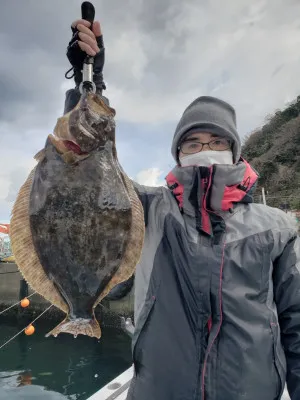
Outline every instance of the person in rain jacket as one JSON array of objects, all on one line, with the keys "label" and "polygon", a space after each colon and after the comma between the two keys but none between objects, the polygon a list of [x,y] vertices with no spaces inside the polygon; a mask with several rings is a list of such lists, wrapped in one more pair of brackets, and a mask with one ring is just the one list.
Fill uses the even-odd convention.
[{"label": "person in rain jacket", "polygon": [[[226,102],[214,97],[203,96],[194,100],[185,110],[176,128],[171,147],[176,166],[166,176],[167,187],[149,187],[133,183],[143,206],[146,231],[142,256],[133,278],[114,288],[107,297],[115,300],[130,291],[134,281],[135,298],[132,349],[134,372],[127,399],[132,400],[280,400],[286,381],[291,400],[300,400],[300,240],[291,220],[279,209],[253,203],[252,197],[259,175],[241,156],[241,142],[237,131],[235,110]],[[73,35],[66,52],[74,70],[75,88],[66,92],[65,113],[71,110],[79,101],[82,63],[86,53],[95,57],[94,79],[100,96],[105,86],[103,82],[104,46],[100,25],[97,20],[91,29],[87,20],[76,20],[72,25]]]}]

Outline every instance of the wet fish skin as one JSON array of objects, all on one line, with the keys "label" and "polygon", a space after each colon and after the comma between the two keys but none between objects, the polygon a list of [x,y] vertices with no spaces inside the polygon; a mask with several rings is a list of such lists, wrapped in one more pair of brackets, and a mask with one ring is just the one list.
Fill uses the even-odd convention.
[{"label": "wet fish skin", "polygon": [[[90,94],[84,93],[81,97],[76,107],[68,113],[58,119],[57,123],[54,130],[54,134],[56,138],[74,141],[80,148],[82,152],[86,152],[89,153],[104,146],[109,141],[115,144],[115,110],[107,105],[98,94],[88,93]],[[116,152],[114,147],[114,156],[116,156]]]},{"label": "wet fish skin", "polygon": [[[101,99],[88,96],[85,101],[80,102],[73,114],[59,118],[55,131],[55,138],[49,136],[44,151],[38,153],[38,164],[20,190],[17,200],[13,208],[12,229],[12,243],[18,266],[28,283],[47,299],[67,313],[66,319],[47,335],[56,335],[62,332],[100,337],[101,331],[98,323],[94,317],[94,309],[101,299],[117,284],[128,279],[133,274],[143,246],[144,230],[143,209],[131,183],[118,161],[115,146],[114,111],[102,103]],[[86,150],[91,150],[87,155],[80,156],[67,150],[60,140],[71,140],[77,143]],[[35,275],[25,256],[24,245],[28,246],[32,253],[31,259],[36,269]],[[86,135],[85,129],[91,128],[92,135]],[[16,221],[22,219],[22,226]]]},{"label": "wet fish skin", "polygon": [[45,159],[38,165],[32,185],[32,193],[36,194],[30,198],[30,223],[33,241],[39,255],[40,261],[49,278],[53,281],[69,306],[70,317],[87,319],[93,318],[92,311],[94,303],[119,267],[121,258],[128,241],[131,224],[131,204],[120,175],[114,167],[110,149],[104,149],[95,153],[75,166],[67,164],[58,156],[53,146],[49,144],[46,149]]}]

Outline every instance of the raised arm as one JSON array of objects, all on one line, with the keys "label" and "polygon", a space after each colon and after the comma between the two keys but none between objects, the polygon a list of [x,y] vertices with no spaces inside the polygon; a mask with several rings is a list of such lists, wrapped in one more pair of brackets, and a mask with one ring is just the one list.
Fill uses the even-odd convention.
[{"label": "raised arm", "polygon": [[[93,79],[96,86],[96,91],[105,101],[109,106],[109,99],[102,94],[106,88],[103,79],[103,70],[105,59],[105,51],[102,33],[99,21],[94,22],[91,31],[89,22],[82,19],[78,19],[72,23],[71,27],[72,31],[72,37],[67,49],[67,56],[72,66],[66,75],[67,79],[74,79],[75,86],[66,92],[64,111],[65,114],[72,110],[77,104],[80,98],[80,92],[79,87],[82,80],[82,68],[84,59],[87,54],[94,57],[94,70]],[[145,223],[147,228],[149,217],[149,212],[152,202],[161,191],[161,189],[141,185],[133,181],[133,184],[143,206]],[[118,285],[108,294],[106,298],[112,300],[117,300],[128,294],[132,289],[134,281],[134,277]],[[73,74],[68,76],[72,68]]]}]

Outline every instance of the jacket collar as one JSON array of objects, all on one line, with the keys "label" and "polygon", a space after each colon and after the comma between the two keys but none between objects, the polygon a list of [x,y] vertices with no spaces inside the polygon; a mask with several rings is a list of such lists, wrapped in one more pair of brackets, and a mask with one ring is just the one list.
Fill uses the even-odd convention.
[{"label": "jacket collar", "polygon": [[208,213],[224,213],[232,210],[237,203],[249,203],[253,202],[252,195],[255,189],[258,178],[258,173],[252,168],[248,162],[241,158],[237,164],[231,165],[214,165],[210,168],[193,166],[187,167],[176,166],[166,177],[167,184],[177,200],[180,208],[183,212],[191,216],[198,218],[201,229],[211,235],[211,229],[209,229]]}]

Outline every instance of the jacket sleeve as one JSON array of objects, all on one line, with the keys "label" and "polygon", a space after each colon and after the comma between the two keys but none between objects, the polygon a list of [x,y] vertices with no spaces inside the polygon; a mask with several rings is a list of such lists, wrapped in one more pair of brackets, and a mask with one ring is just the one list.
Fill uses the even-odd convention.
[{"label": "jacket sleeve", "polygon": [[274,264],[274,294],[278,312],[279,323],[281,332],[281,339],[286,357],[287,365],[287,387],[291,400],[296,400],[300,399],[300,238],[295,232],[289,239],[280,255],[276,260]]},{"label": "jacket sleeve", "polygon": [[[148,212],[152,201],[158,193],[159,189],[160,188],[144,186],[132,181],[133,185],[138,196],[140,200],[144,210],[144,215],[145,225],[147,228],[148,222]],[[132,289],[134,282],[134,275],[126,281],[119,284],[115,286],[105,298],[109,300],[118,300],[126,296]],[[76,88],[68,90],[66,93],[64,109],[64,114],[65,114],[72,110],[77,104],[79,100],[81,95],[77,86]],[[102,97],[109,106],[109,100],[102,95]]]},{"label": "jacket sleeve", "polygon": [[[159,188],[153,187],[148,187],[137,183],[132,181],[134,187],[143,207],[144,213],[145,228],[147,229],[148,221],[148,216],[150,207],[152,202],[157,195]],[[134,276],[128,280],[117,285],[113,288],[105,298],[109,300],[118,300],[122,298],[128,294],[132,290],[134,282]]]}]

